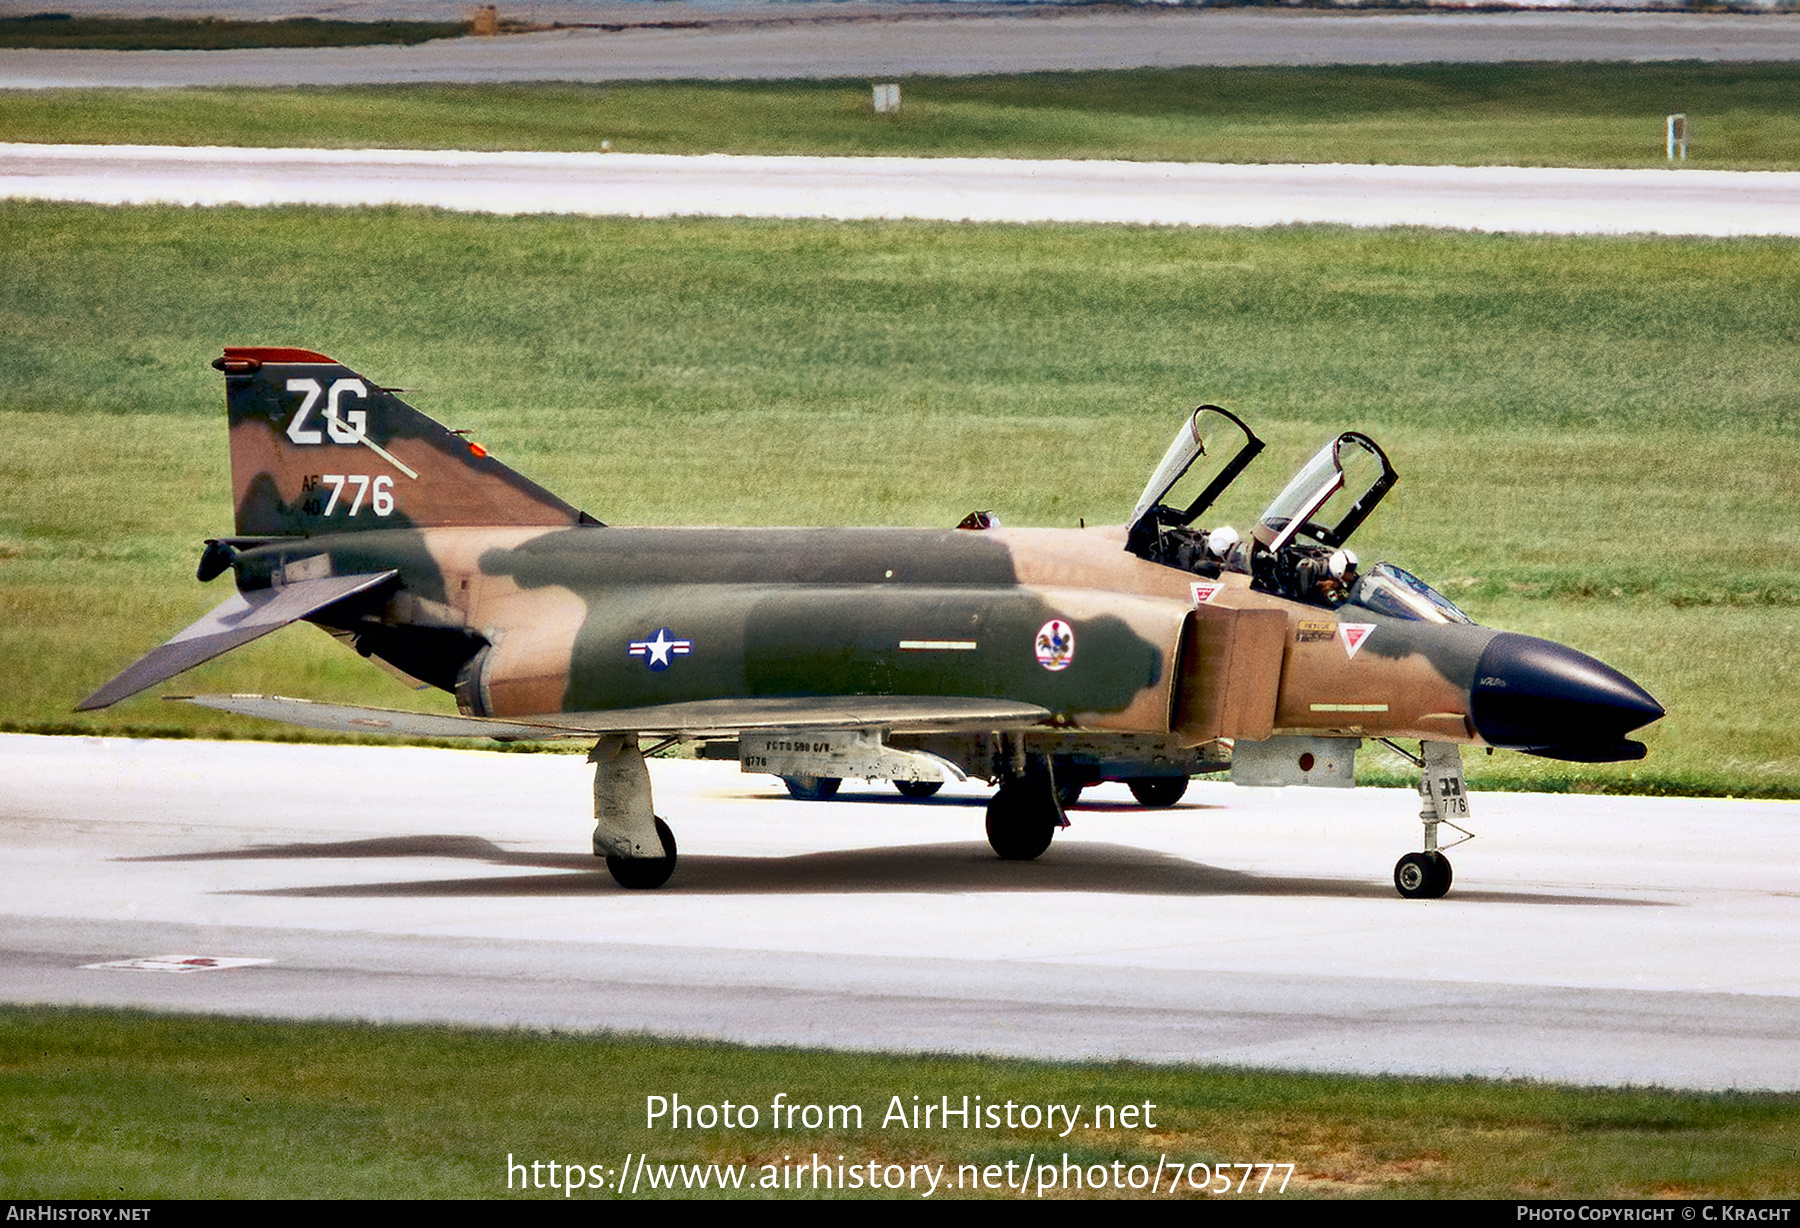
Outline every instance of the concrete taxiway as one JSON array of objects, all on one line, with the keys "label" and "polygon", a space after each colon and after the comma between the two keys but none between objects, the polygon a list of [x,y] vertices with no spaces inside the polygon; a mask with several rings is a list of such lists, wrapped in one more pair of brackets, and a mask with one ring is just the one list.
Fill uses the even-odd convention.
[{"label": "concrete taxiway", "polygon": [[[981,838],[985,789],[955,785],[930,802],[905,802],[886,786],[848,787],[834,803],[791,802],[772,778],[739,775],[734,764],[654,761],[658,806],[676,828],[683,859],[670,887],[646,894],[617,889],[587,852],[589,772],[579,755],[0,736],[0,827],[10,886],[0,907],[0,996],[7,1000],[291,1016],[632,1030],[763,1043],[1529,1078],[1604,1084],[1800,1089],[1800,981],[1791,956],[1800,944],[1800,807],[1783,803],[1476,794],[1477,841],[1455,852],[1456,887],[1442,902],[1401,901],[1387,878],[1396,855],[1417,844],[1416,797],[1403,790],[1253,790],[1200,781],[1174,810],[1141,811],[1117,785],[1091,791],[1049,853],[1030,864],[999,863]],[[273,961],[183,974],[85,966],[160,954]]]},{"label": "concrete taxiway", "polygon": [[[701,4],[642,4],[591,11],[579,4],[532,13],[502,2],[501,9],[524,18],[663,24],[666,28],[576,29],[505,37],[440,40],[414,46],[215,51],[0,50],[0,88],[339,85],[408,82],[464,83],[551,80],[850,78],[1193,66],[1541,61],[1778,61],[1800,59],[1800,13],[1548,12],[1339,12],[1177,8],[1153,5],[1119,11],[1023,6],[1002,17],[987,11],[953,17],[940,5],[913,12],[906,5],[755,5],[723,11]],[[331,4],[329,16],[421,15]],[[161,7],[183,15],[191,9],[162,0]],[[206,6],[230,14],[234,0]]]},{"label": "concrete taxiway", "polygon": [[707,156],[452,151],[255,149],[3,144],[0,148],[0,195],[101,203],[415,205],[494,213],[569,213],[624,216],[718,216],[1239,226],[1316,223],[1368,226],[1412,225],[1490,231],[1574,234],[1662,233],[1719,236],[1800,234],[1800,173],[1341,165],[1242,165],[981,159]]}]

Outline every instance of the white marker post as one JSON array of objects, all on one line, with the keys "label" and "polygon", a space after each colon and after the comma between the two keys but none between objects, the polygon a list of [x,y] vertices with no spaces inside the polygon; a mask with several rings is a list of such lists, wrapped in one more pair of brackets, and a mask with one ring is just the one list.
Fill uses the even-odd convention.
[{"label": "white marker post", "polygon": [[873,107],[877,114],[897,113],[901,106],[901,98],[900,85],[896,83],[885,83],[873,85]]},{"label": "white marker post", "polygon": [[1687,161],[1688,129],[1688,122],[1686,114],[1673,114],[1667,116],[1665,121],[1666,151],[1667,160],[1674,162],[1678,154],[1681,161]]}]

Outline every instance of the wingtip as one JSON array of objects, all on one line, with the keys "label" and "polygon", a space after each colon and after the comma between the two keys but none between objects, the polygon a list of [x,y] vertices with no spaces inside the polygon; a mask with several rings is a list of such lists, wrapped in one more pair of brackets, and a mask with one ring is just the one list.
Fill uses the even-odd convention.
[{"label": "wingtip", "polygon": [[[127,670],[74,705],[74,712],[86,712],[105,709],[134,694],[143,688],[120,684],[131,671]],[[153,685],[153,681],[143,686]]]}]

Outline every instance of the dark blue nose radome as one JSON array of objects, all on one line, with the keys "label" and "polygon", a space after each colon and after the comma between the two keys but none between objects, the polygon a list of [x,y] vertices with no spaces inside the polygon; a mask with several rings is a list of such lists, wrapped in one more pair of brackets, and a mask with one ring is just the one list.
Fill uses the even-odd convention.
[{"label": "dark blue nose radome", "polygon": [[1665,715],[1665,709],[1635,682],[1603,663],[1558,643],[1504,631],[1492,640],[1479,661],[1472,693],[1471,717],[1477,733],[1492,746],[1519,750],[1549,758],[1581,762],[1608,762],[1642,759],[1645,747],[1623,736]]}]

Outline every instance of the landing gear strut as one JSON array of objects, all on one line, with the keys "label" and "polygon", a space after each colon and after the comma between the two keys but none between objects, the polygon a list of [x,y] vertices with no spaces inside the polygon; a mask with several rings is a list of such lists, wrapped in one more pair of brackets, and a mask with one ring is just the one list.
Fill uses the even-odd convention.
[{"label": "landing gear strut", "polygon": [[1474,837],[1453,820],[1467,820],[1469,812],[1460,751],[1454,743],[1422,741],[1420,757],[1412,756],[1384,738],[1382,742],[1412,761],[1422,771],[1419,789],[1422,805],[1420,819],[1424,829],[1424,850],[1402,856],[1394,868],[1394,882],[1399,894],[1408,899],[1440,899],[1449,891],[1453,877],[1452,866],[1439,847],[1440,823],[1462,833],[1463,839],[1454,842],[1449,848]]},{"label": "landing gear strut", "polygon": [[676,841],[667,823],[654,815],[649,775],[635,733],[601,737],[587,759],[595,765],[594,795],[596,824],[592,844],[595,855],[604,858],[610,874],[618,885],[630,889],[652,889],[664,885],[674,873],[677,860]]}]

